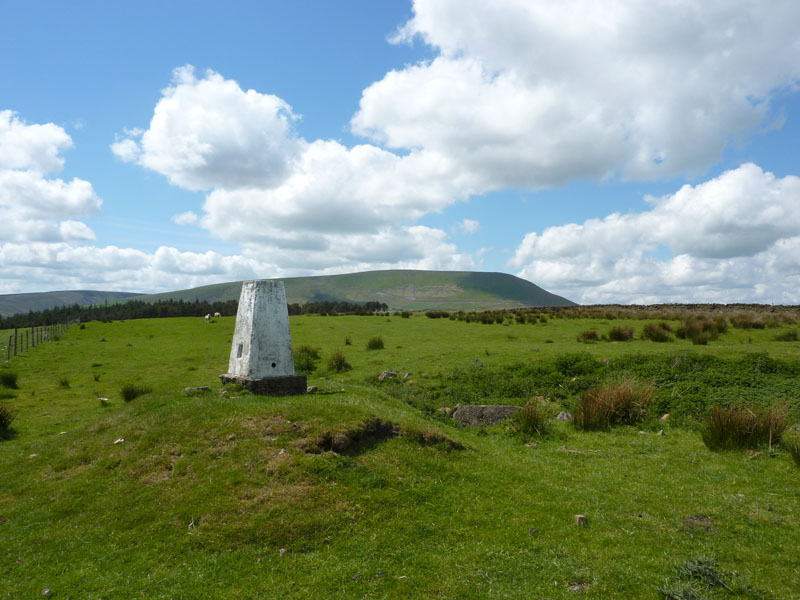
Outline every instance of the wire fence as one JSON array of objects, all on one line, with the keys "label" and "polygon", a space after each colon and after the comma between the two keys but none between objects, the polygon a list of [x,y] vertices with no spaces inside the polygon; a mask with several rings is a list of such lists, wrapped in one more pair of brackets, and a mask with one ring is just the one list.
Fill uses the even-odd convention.
[{"label": "wire fence", "polygon": [[35,326],[28,328],[15,328],[13,334],[9,335],[8,343],[5,349],[6,357],[6,362],[10,361],[12,357],[27,351],[52,339],[56,339],[77,321],[71,321],[69,322],[43,326]]}]

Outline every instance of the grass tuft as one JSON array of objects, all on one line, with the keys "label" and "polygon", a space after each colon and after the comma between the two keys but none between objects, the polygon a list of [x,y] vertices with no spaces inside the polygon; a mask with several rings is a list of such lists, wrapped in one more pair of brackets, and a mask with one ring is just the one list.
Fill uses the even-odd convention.
[{"label": "grass tuft", "polygon": [[381,336],[376,336],[369,339],[367,343],[367,350],[373,350],[384,349],[384,342]]},{"label": "grass tuft", "polygon": [[755,407],[732,404],[726,408],[720,405],[712,406],[711,413],[706,420],[701,429],[702,438],[707,447],[712,450],[721,450],[751,448],[778,443],[787,426],[787,419],[788,411],[786,406],[782,404],[776,405],[765,411]]},{"label": "grass tuft", "polygon": [[640,421],[644,418],[647,408],[654,398],[655,390],[652,385],[639,383],[634,377],[625,376],[616,381],[607,382],[603,384],[592,388],[580,396],[576,408],[574,422],[575,427],[582,430],[602,430],[616,424],[632,424]]},{"label": "grass tuft", "polygon": [[16,417],[16,412],[13,411],[2,405],[0,405],[0,435],[7,435],[10,431],[12,423]]},{"label": "grass tuft", "polygon": [[7,388],[12,389],[18,389],[18,373],[11,371],[2,371],[0,374],[0,384]]},{"label": "grass tuft", "polygon": [[577,337],[577,341],[582,342],[588,342],[599,341],[599,336],[597,330],[593,329],[591,330],[587,330],[580,333]]},{"label": "grass tuft", "polygon": [[543,435],[547,434],[550,430],[552,425],[553,414],[551,409],[543,398],[539,397],[530,400],[518,411],[513,416],[513,421],[516,431],[526,436]]},{"label": "grass tuft", "polygon": [[65,376],[59,376],[58,381],[58,385],[63,388],[70,388],[70,384],[69,379]]},{"label": "grass tuft", "polygon": [[338,349],[333,351],[328,360],[327,364],[329,369],[333,371],[340,372],[346,371],[352,368],[348,362],[344,353],[341,349]]},{"label": "grass tuft", "polygon": [[141,386],[130,382],[122,385],[120,389],[120,392],[124,401],[129,402],[138,397],[151,392],[151,388],[145,386]]}]

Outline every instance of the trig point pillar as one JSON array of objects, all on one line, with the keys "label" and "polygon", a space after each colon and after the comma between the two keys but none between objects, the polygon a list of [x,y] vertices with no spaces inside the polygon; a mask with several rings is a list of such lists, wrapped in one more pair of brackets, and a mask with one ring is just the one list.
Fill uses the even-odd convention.
[{"label": "trig point pillar", "polygon": [[222,383],[239,383],[254,394],[276,396],[306,394],[306,375],[295,375],[287,305],[283,281],[255,280],[243,282],[240,297],[228,369],[228,373],[220,376]]}]

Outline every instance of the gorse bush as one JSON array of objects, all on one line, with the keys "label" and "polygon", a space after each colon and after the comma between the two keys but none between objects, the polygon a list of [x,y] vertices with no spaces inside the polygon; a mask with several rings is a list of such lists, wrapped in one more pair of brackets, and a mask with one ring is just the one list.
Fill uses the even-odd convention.
[{"label": "gorse bush", "polygon": [[647,409],[655,395],[655,388],[650,384],[642,384],[632,377],[624,376],[616,381],[610,381],[590,389],[579,397],[576,407],[573,424],[580,430],[594,430],[605,429],[612,425],[619,424],[632,424],[640,421],[644,418]]},{"label": "gorse bush", "polygon": [[12,371],[2,370],[0,373],[0,384],[7,388],[13,389],[17,389],[18,385],[18,377],[17,373]]},{"label": "gorse bush", "polygon": [[542,397],[538,397],[529,401],[518,411],[514,415],[512,420],[515,427],[518,432],[526,436],[543,435],[549,431],[552,424],[553,412],[551,408]]},{"label": "gorse bush", "polygon": [[367,350],[373,350],[384,349],[384,342],[381,336],[376,336],[369,339],[366,346]]},{"label": "gorse bush", "polygon": [[765,411],[755,407],[751,407],[735,404],[725,407],[717,405],[712,406],[710,414],[701,428],[702,439],[709,449],[718,450],[751,448],[775,444],[779,442],[787,426],[787,419],[788,411],[786,406],[782,404],[774,406]]},{"label": "gorse bush", "polygon": [[129,402],[138,397],[151,392],[151,388],[131,383],[126,383],[121,386],[120,391],[122,397],[125,402]]},{"label": "gorse bush", "polygon": [[629,341],[633,339],[634,335],[634,331],[633,327],[625,326],[615,326],[609,331],[608,338],[612,341]]},{"label": "gorse bush", "polygon": [[350,364],[349,364],[343,351],[339,349],[333,351],[328,360],[327,364],[329,369],[333,371],[340,372],[348,370],[352,368]]},{"label": "gorse bush", "polygon": [[656,324],[649,324],[644,327],[642,333],[642,339],[660,343],[669,342],[673,340],[672,336],[670,335],[671,327],[668,323],[660,323]]}]

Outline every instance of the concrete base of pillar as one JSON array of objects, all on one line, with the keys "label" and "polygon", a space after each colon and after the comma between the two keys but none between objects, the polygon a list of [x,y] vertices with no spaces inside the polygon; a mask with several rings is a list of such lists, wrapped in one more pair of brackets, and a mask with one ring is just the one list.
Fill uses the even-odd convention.
[{"label": "concrete base of pillar", "polygon": [[239,383],[247,390],[256,395],[272,396],[301,395],[306,393],[307,389],[307,377],[303,374],[276,376],[256,379],[240,376],[228,374],[224,374],[219,376],[223,385],[231,383]]}]

